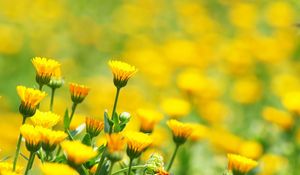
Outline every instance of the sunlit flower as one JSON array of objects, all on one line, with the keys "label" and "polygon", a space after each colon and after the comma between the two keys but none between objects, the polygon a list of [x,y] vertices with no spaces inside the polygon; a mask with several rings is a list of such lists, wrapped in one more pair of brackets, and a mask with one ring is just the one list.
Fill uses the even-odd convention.
[{"label": "sunlit flower", "polygon": [[85,120],[86,126],[86,132],[89,133],[92,138],[98,136],[100,132],[101,132],[104,127],[104,122],[99,120],[94,119],[89,117],[86,117],[86,122]]},{"label": "sunlit flower", "polygon": [[232,171],[234,175],[243,174],[247,173],[248,172],[257,166],[258,164],[257,162],[251,159],[238,155],[233,154],[229,154],[227,155],[228,159],[228,170]]},{"label": "sunlit flower", "polygon": [[79,141],[63,141],[61,144],[61,146],[65,153],[69,161],[70,161],[73,163],[78,165],[86,162],[97,155],[97,152],[93,150],[94,149],[90,147],[83,144]]},{"label": "sunlit flower", "polygon": [[54,150],[58,144],[60,144],[67,136],[67,134],[65,132],[61,131],[55,131],[50,129],[44,128],[40,128],[41,139],[42,141],[42,146],[45,151],[50,151],[48,152],[54,151]]},{"label": "sunlit flower", "polygon": [[156,111],[148,109],[138,109],[137,112],[138,118],[139,116],[141,127],[140,125],[140,130],[141,132],[150,133],[153,131],[155,125],[161,120],[162,120],[163,116],[162,114]]},{"label": "sunlit flower", "polygon": [[144,150],[152,143],[152,139],[149,135],[139,132],[128,132],[126,133],[127,147],[127,155],[132,159],[139,157]]},{"label": "sunlit flower", "polygon": [[181,144],[185,143],[185,142],[190,135],[192,134],[193,130],[193,126],[191,124],[183,123],[180,122],[176,120],[172,119],[170,120],[168,120],[167,123],[168,127],[172,130],[173,135],[173,139],[175,143],[180,145]]},{"label": "sunlit flower", "polygon": [[69,166],[65,164],[57,163],[45,163],[41,165],[41,169],[44,175],[79,175],[79,173],[75,170],[73,169]]},{"label": "sunlit flower", "polygon": [[36,112],[34,116],[30,118],[34,126],[40,126],[46,128],[51,128],[57,124],[61,118],[60,116],[54,113],[49,111],[50,112],[42,112],[38,110],[36,110]]},{"label": "sunlit flower", "polygon": [[108,134],[106,135],[107,143],[108,155],[109,159],[116,161],[117,161],[121,160],[123,156],[123,152],[125,147],[126,142],[124,136],[122,134],[118,133],[111,133],[113,134]]},{"label": "sunlit flower", "polygon": [[41,91],[30,88],[27,88],[23,86],[17,86],[17,91],[19,96],[21,100],[21,104],[19,108],[20,113],[24,116],[26,117],[30,117],[34,115],[36,110],[36,107],[40,102],[46,95],[46,93]]},{"label": "sunlit flower", "polygon": [[47,84],[49,83],[51,78],[54,73],[56,68],[61,66],[60,65],[57,61],[56,61],[52,59],[48,59],[43,57],[36,57],[32,59],[32,63],[34,66],[36,70],[36,80],[38,84],[43,85]]},{"label": "sunlit flower", "polygon": [[125,86],[130,78],[137,72],[137,69],[133,66],[121,61],[111,60],[108,63],[109,66],[113,74],[114,78],[114,83],[117,88],[121,88]]},{"label": "sunlit flower", "polygon": [[85,98],[88,94],[90,89],[87,87],[83,85],[81,85],[74,83],[70,83],[69,86],[70,91],[71,95],[71,98],[74,103],[81,103]]},{"label": "sunlit flower", "polygon": [[294,92],[290,92],[286,93],[282,99],[282,103],[285,108],[291,112],[292,112],[299,115],[300,113],[300,91],[292,91]]},{"label": "sunlit flower", "polygon": [[[0,162],[0,173],[1,175],[6,173],[8,174],[13,172],[13,165],[12,163],[4,162]],[[17,174],[10,174],[13,175],[21,175],[23,168],[19,166],[16,166],[15,173]]]},{"label": "sunlit flower", "polygon": [[189,114],[190,110],[190,104],[186,101],[182,99],[176,98],[166,98],[162,101],[161,106],[163,110],[169,117],[173,118],[177,118],[184,117],[188,114]]},{"label": "sunlit flower", "polygon": [[273,123],[284,129],[289,129],[293,126],[294,122],[294,120],[292,116],[287,112],[280,110],[277,109],[272,107],[265,107],[262,113],[263,117],[265,120]]},{"label": "sunlit flower", "polygon": [[40,148],[41,144],[41,136],[39,128],[37,128],[33,126],[28,124],[25,124],[20,127],[20,131],[22,135],[25,139],[27,151],[28,149],[31,152],[35,152]]}]

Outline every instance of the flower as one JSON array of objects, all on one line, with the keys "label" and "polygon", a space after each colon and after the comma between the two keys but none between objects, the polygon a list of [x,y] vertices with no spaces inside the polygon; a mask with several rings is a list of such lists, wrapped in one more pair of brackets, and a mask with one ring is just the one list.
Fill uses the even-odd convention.
[{"label": "flower", "polygon": [[61,75],[61,69],[62,68],[58,67],[54,70],[54,72],[51,78],[49,84],[48,82],[48,86],[54,89],[59,88],[64,84],[64,81]]},{"label": "flower", "polygon": [[248,172],[252,169],[256,167],[258,164],[257,162],[253,160],[239,155],[233,154],[229,154],[227,155],[228,159],[228,170],[232,171],[234,175],[237,174],[244,174]]},{"label": "flower", "polygon": [[50,152],[54,151],[54,150],[58,144],[64,140],[67,136],[67,134],[61,131],[56,131],[46,128],[40,128],[41,139],[42,141],[42,146],[45,151],[49,151]]},{"label": "flower", "polygon": [[7,174],[16,175],[20,175],[23,169],[22,167],[18,166],[16,166],[15,173],[16,174],[12,174],[13,170],[13,165],[12,163],[4,162],[0,162],[0,174],[2,175],[2,174],[6,175]]},{"label": "flower", "polygon": [[127,155],[132,159],[139,157],[144,150],[152,143],[152,139],[149,135],[139,132],[128,132],[126,133],[127,149]]},{"label": "flower", "polygon": [[164,170],[164,166],[163,157],[159,154],[155,153],[151,155],[149,159],[148,159],[146,163],[146,167],[145,174],[148,175],[152,174],[159,175],[169,175],[169,173]]},{"label": "flower", "polygon": [[172,130],[173,135],[173,139],[175,143],[180,145],[183,144],[192,133],[193,131],[193,126],[190,124],[182,123],[176,120],[172,119],[170,120],[168,120],[167,123],[168,127]]},{"label": "flower", "polygon": [[167,98],[162,101],[161,106],[163,110],[169,117],[174,118],[178,118],[186,116],[190,111],[190,104],[185,100],[178,98]]},{"label": "flower", "polygon": [[265,107],[262,113],[263,117],[265,120],[273,123],[284,129],[290,129],[293,125],[294,124],[294,120],[292,116],[288,113],[284,111],[282,111],[272,107]]},{"label": "flower", "polygon": [[114,84],[117,88],[121,88],[125,86],[126,86],[127,83],[130,77],[131,78],[137,71],[137,69],[133,66],[121,61],[111,60],[108,63],[109,67],[110,67],[114,77]]},{"label": "flower", "polygon": [[285,108],[291,112],[292,112],[298,115],[300,114],[300,91],[291,91],[293,92],[288,92],[284,95],[282,99],[282,103]]},{"label": "flower", "polygon": [[62,149],[63,149],[69,161],[78,165],[86,162],[97,155],[97,152],[93,150],[94,149],[90,147],[83,144],[79,141],[63,141],[61,144]]},{"label": "flower", "polygon": [[140,131],[143,132],[148,133],[152,133],[153,130],[155,125],[163,118],[163,115],[160,113],[156,111],[149,109],[138,109],[137,112],[137,114],[141,122]]},{"label": "flower", "polygon": [[20,113],[24,116],[26,117],[30,117],[34,115],[36,110],[36,107],[40,102],[46,95],[46,93],[41,91],[30,88],[27,88],[23,86],[17,86],[17,92],[21,100],[21,104],[19,108]]},{"label": "flower", "polygon": [[262,155],[263,151],[263,147],[259,142],[253,141],[243,141],[240,146],[238,152],[240,155],[253,159],[257,159]]},{"label": "flower", "polygon": [[30,118],[34,126],[40,126],[46,128],[51,128],[57,124],[61,118],[60,116],[54,113],[49,111],[50,112],[42,112],[38,110],[36,110],[36,112],[34,116]]},{"label": "flower", "polygon": [[80,85],[75,83],[71,83],[70,82],[69,87],[71,94],[71,98],[73,102],[79,104],[77,103],[81,103],[88,94],[90,89],[87,87],[83,85]]},{"label": "flower", "polygon": [[45,163],[41,165],[41,169],[44,174],[45,175],[79,175],[79,173],[75,170],[73,169],[69,166],[65,164],[57,163]]},{"label": "flower", "polygon": [[104,127],[104,122],[103,122],[99,120],[94,119],[89,117],[86,117],[86,122],[85,120],[86,126],[86,132],[89,133],[89,134],[92,138],[98,136],[100,132],[101,132]]},{"label": "flower", "polygon": [[122,134],[118,133],[114,133],[112,134],[108,134],[106,135],[108,152],[107,151],[108,158],[112,160],[117,161],[121,160],[123,155],[123,152],[125,145],[126,142],[124,136]]},{"label": "flower", "polygon": [[25,139],[27,151],[28,149],[31,152],[35,152],[40,148],[41,144],[41,139],[40,128],[38,128],[28,124],[25,124],[20,127],[21,136],[22,135]]},{"label": "flower", "polygon": [[34,66],[36,70],[36,80],[38,84],[42,85],[47,84],[49,83],[52,76],[57,68],[60,67],[60,64],[56,61],[52,59],[48,59],[43,57],[36,57],[32,59],[32,63]]}]

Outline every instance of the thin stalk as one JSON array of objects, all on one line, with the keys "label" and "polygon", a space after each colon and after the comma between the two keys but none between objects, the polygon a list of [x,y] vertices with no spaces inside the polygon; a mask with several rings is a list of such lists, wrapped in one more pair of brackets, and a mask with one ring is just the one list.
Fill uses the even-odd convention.
[{"label": "thin stalk", "polygon": [[59,147],[56,153],[55,157],[58,157],[61,151],[61,146],[59,144]]},{"label": "thin stalk", "polygon": [[[112,175],[116,175],[120,173],[124,173],[124,172],[128,171],[129,167],[125,167],[127,168],[124,168],[113,173],[112,174]],[[145,168],[145,165],[137,165],[135,166],[131,166],[131,170],[140,169]]]},{"label": "thin stalk", "polygon": [[[77,105],[77,103],[73,103],[72,108],[71,114],[70,117],[69,125],[71,124],[73,117],[74,116]],[[67,127],[69,128],[69,126]]]},{"label": "thin stalk", "polygon": [[[111,118],[113,121],[113,117],[116,111],[117,104],[119,96],[119,95],[121,88],[117,88],[116,94],[115,98],[114,103],[112,114],[112,118]],[[112,128],[111,126],[109,134],[110,133],[112,133]]]},{"label": "thin stalk", "polygon": [[[43,85],[44,84],[39,84],[39,90],[42,91]],[[39,103],[36,108],[39,109],[40,105],[40,103]]]},{"label": "thin stalk", "polygon": [[50,111],[53,111],[53,107],[54,101],[55,92],[56,88],[51,88],[51,93],[50,106]]},{"label": "thin stalk", "polygon": [[179,144],[176,144],[176,146],[171,159],[167,169],[168,172],[170,170],[175,159],[179,146]]},{"label": "thin stalk", "polygon": [[27,165],[26,170],[24,174],[24,175],[28,175],[28,173],[32,166],[34,161],[35,153],[36,152],[31,152],[30,155]]},{"label": "thin stalk", "polygon": [[[96,170],[95,175],[100,175],[101,168],[104,162],[105,157],[104,152],[103,152],[100,160]],[[105,151],[105,150],[104,149],[104,151]]]},{"label": "thin stalk", "polygon": [[[13,171],[15,171],[17,162],[18,156],[20,153],[20,149],[22,138],[22,136],[20,132],[17,144],[16,151],[13,163]],[[27,118],[23,116],[22,125],[25,123],[26,119]]]},{"label": "thin stalk", "polygon": [[132,166],[133,158],[130,158],[130,161],[127,175],[131,175],[130,174]]},{"label": "thin stalk", "polygon": [[111,175],[113,167],[115,162],[114,163],[112,160],[111,165],[109,169],[108,175]]}]

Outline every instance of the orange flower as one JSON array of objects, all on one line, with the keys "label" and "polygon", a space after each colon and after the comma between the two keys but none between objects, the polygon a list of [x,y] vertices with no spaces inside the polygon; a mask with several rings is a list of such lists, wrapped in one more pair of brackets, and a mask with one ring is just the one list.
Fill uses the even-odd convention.
[{"label": "orange flower", "polygon": [[83,85],[81,85],[74,83],[70,83],[69,87],[71,94],[71,98],[74,103],[81,103],[88,94],[90,89],[87,87]]}]

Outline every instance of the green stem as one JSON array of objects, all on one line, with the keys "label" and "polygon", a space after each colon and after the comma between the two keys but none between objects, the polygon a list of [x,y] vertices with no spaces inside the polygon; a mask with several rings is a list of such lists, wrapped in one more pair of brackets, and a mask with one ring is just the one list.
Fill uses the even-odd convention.
[{"label": "green stem", "polygon": [[112,160],[111,165],[109,169],[108,175],[111,175],[113,167],[115,162],[114,163]]},{"label": "green stem", "polygon": [[61,147],[60,144],[55,157],[58,157],[61,151]]},{"label": "green stem", "polygon": [[[16,151],[13,163],[13,171],[15,171],[17,162],[18,156],[20,153],[20,149],[22,138],[22,136],[20,132],[17,144]],[[25,123],[26,119],[27,118],[23,116],[22,125]]]},{"label": "green stem", "polygon": [[[113,117],[116,111],[117,104],[119,96],[119,95],[121,88],[117,88],[116,96],[115,97],[114,104],[113,108],[112,115],[111,119],[113,120]],[[113,129],[111,126],[109,134],[110,133],[112,133],[112,129]]]},{"label": "green stem", "polygon": [[171,159],[167,169],[168,172],[170,170],[175,159],[179,146],[179,144],[176,144],[176,146]]},{"label": "green stem", "polygon": [[53,111],[53,106],[54,102],[55,90],[57,89],[53,88],[52,87],[51,93],[50,106],[50,111]]},{"label": "green stem", "polygon": [[72,121],[73,117],[74,116],[77,105],[77,103],[73,103],[72,107],[72,111],[70,117],[70,118],[69,124],[68,129]]},{"label": "green stem", "polygon": [[24,175],[28,175],[28,173],[32,166],[34,161],[35,153],[36,152],[31,152],[30,155],[27,165],[26,170],[24,174]]},{"label": "green stem", "polygon": [[133,158],[130,158],[130,161],[127,175],[130,175],[132,166]]},{"label": "green stem", "polygon": [[[126,167],[126,168],[119,170],[113,173],[112,174],[112,175],[116,175],[120,173],[122,173],[128,171],[129,167]],[[135,166],[131,166],[131,170],[140,169],[145,168],[145,165],[139,165]]]},{"label": "green stem", "polygon": [[[42,91],[43,85],[44,84],[39,84],[39,90]],[[39,109],[40,105],[40,103],[39,103],[36,108],[37,109]]]},{"label": "green stem", "polygon": [[105,150],[104,150],[102,154],[101,158],[97,167],[97,169],[95,173],[95,175],[100,175],[101,168],[104,162],[105,156],[104,154]]}]

